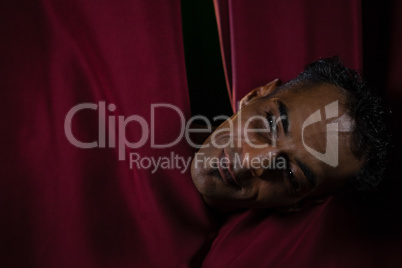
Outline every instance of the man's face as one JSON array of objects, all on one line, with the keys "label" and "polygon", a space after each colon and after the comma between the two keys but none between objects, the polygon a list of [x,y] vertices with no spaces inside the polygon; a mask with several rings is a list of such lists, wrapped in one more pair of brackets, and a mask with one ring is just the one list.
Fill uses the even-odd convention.
[{"label": "man's face", "polygon": [[[217,206],[242,207],[254,208],[285,207],[294,205],[305,199],[328,194],[333,192],[342,186],[361,166],[362,162],[356,159],[350,150],[350,135],[353,128],[353,122],[347,114],[344,108],[345,98],[338,89],[331,85],[323,85],[304,89],[292,88],[280,91],[272,96],[255,99],[217,129],[206,141],[195,157],[192,164],[192,178],[195,185],[207,203]],[[329,165],[312,154],[312,149],[323,156],[328,150],[337,151],[338,163],[334,166]],[[334,102],[337,106],[337,114],[326,120],[325,107]],[[322,120],[307,125],[306,120],[318,110],[320,110]],[[328,124],[337,125],[336,137],[339,146],[334,146],[334,131],[327,133]],[[327,135],[331,135],[332,139],[327,140]]]}]

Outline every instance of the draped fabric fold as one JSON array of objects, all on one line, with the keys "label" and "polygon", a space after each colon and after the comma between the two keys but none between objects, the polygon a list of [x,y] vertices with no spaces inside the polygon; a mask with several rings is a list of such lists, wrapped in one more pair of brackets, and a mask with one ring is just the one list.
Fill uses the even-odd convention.
[{"label": "draped fabric fold", "polygon": [[[188,91],[186,81],[180,14],[180,0],[160,2],[135,0],[118,2],[106,0],[96,1],[43,1],[6,1],[1,4],[1,88],[2,104],[0,108],[3,120],[1,135],[0,242],[0,267],[11,267],[177,267],[200,264],[213,234],[213,222],[193,185],[187,168],[174,167],[161,169],[146,168],[152,159],[185,159],[187,165],[193,150],[182,140],[171,147],[158,149],[151,144],[167,144],[176,140],[182,130],[182,120],[188,119],[190,115]],[[86,104],[71,117],[71,138],[66,130],[67,115],[72,108]],[[90,146],[95,142],[97,146],[89,149],[79,148],[72,144],[75,139]],[[122,141],[136,146],[121,146]]]},{"label": "draped fabric fold", "polygon": [[[201,267],[391,267],[400,263],[400,241],[378,245],[382,237],[370,241],[364,233],[365,222],[352,223],[355,214],[349,214],[331,198],[322,206],[317,206],[299,214],[282,215],[264,211],[248,211],[231,215],[218,231],[218,221],[205,205],[192,182],[187,164],[193,152],[184,139],[179,139],[184,121],[190,117],[190,109],[183,48],[180,0],[154,1],[145,0],[117,1],[108,0],[66,1],[36,0],[32,1],[2,1],[0,5],[0,87],[1,91],[0,172],[0,267]],[[305,64],[322,57],[337,55],[350,67],[362,70],[361,0],[318,1],[214,0],[227,85],[233,110],[237,110],[237,102],[250,90],[277,78],[287,81],[299,73]],[[394,69],[390,74],[389,97],[400,96],[400,59],[393,58],[390,62]],[[171,167],[152,169],[152,162],[168,158]],[[400,37],[396,35],[392,48],[400,58]],[[170,144],[166,149],[155,145]]]},{"label": "draped fabric fold", "polygon": [[348,1],[344,0],[331,3],[316,0],[310,1],[271,1],[257,0],[252,2],[231,0],[214,0],[217,20],[218,24],[227,83],[230,93],[232,106],[235,112],[239,101],[249,90],[267,83],[274,79],[279,78],[284,82],[296,76],[303,68],[305,64],[321,58],[339,55],[348,66],[362,70],[361,0]]},{"label": "draped fabric fold", "polygon": [[203,263],[203,267],[335,267],[394,267],[394,265],[401,262],[397,260],[398,255],[392,250],[395,242],[388,239],[382,240],[380,248],[374,235],[367,235],[364,222],[357,221],[356,216],[337,200],[329,198],[324,204],[310,208],[300,213],[282,215],[269,210],[263,211],[249,211],[231,216],[219,232],[213,243],[209,252]]}]

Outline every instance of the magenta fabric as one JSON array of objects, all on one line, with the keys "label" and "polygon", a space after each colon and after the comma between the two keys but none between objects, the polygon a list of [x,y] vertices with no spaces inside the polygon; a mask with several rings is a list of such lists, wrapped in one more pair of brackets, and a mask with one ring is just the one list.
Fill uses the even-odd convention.
[{"label": "magenta fabric", "polygon": [[[0,76],[2,125],[1,129],[0,232],[0,267],[186,267],[200,263],[213,235],[214,226],[190,178],[189,169],[184,173],[177,169],[158,170],[154,175],[150,170],[130,168],[128,161],[119,161],[117,148],[79,149],[67,140],[64,130],[64,120],[69,110],[77,104],[105,102],[117,106],[114,112],[107,111],[107,117],[140,115],[150,124],[150,104],[167,103],[177,106],[188,119],[190,115],[188,92],[186,81],[181,25],[180,1],[113,1],[109,0],[83,1],[2,1],[0,9],[1,27],[1,69]],[[174,110],[162,109],[156,111],[155,130],[157,143],[173,141],[180,131],[180,118]],[[73,133],[79,139],[86,142],[98,140],[98,111],[86,110],[76,114],[73,121]],[[191,148],[184,142],[168,149],[152,149],[149,141],[139,149],[127,148],[126,156],[134,152],[144,157],[168,156],[172,153],[185,157],[193,156]],[[135,123],[130,123],[126,130],[127,141],[138,141],[143,132]]]},{"label": "magenta fabric", "polygon": [[[389,200],[391,205],[383,206],[381,214],[371,211],[363,213],[358,206],[354,207],[341,198],[331,198],[323,205],[319,205],[302,212],[285,216],[268,211],[248,211],[229,216],[228,220],[220,230],[203,264],[204,267],[398,267],[402,265],[399,251],[401,242],[399,227],[395,226],[395,211],[399,210],[401,202],[399,197]],[[303,70],[305,64],[320,58],[339,55],[347,66],[361,70],[363,65],[362,52],[361,1],[266,1],[214,0],[220,36],[222,53],[225,63],[225,72],[233,109],[237,110],[237,103],[249,90],[278,78],[285,82],[294,77]],[[395,28],[391,46],[392,52],[390,62],[390,90],[386,92],[393,97],[400,95],[400,48],[400,33],[396,34],[400,26],[400,22]],[[400,16],[395,15],[392,19],[399,20]],[[400,15],[400,10],[393,12]],[[399,171],[395,178],[399,178]]]},{"label": "magenta fabric", "polygon": [[324,204],[310,208],[300,213],[288,214],[279,214],[273,211],[248,211],[231,216],[220,230],[202,266],[205,267],[350,267],[399,267],[401,263],[400,254],[400,237],[382,237],[371,232],[370,228],[366,227],[373,222],[362,221],[359,216],[344,203],[331,197]]},{"label": "magenta fabric", "polygon": [[[202,265],[206,267],[397,267],[401,265],[399,237],[367,236],[363,227],[368,223],[358,220],[333,198],[325,203],[298,214],[283,216],[266,211],[250,211],[231,215],[219,230],[217,221],[203,204],[191,181],[189,172],[176,169],[159,170],[155,173],[128,165],[129,153],[137,153],[143,157],[170,157],[171,153],[185,157],[191,157],[193,152],[184,141],[168,149],[152,149],[149,140],[139,149],[126,148],[126,160],[120,162],[118,148],[79,149],[69,142],[64,132],[64,121],[69,109],[80,103],[115,105],[115,111],[106,110],[108,118],[137,115],[151,121],[151,104],[167,103],[177,106],[188,120],[190,114],[181,29],[180,0],[152,1],[148,0],[114,1],[110,0],[66,1],[37,0],[33,1],[2,1],[0,5],[0,88],[1,92],[0,171],[0,267],[197,267]],[[245,1],[215,0],[227,82],[233,106],[249,90],[278,77],[285,81],[296,75],[306,63],[321,57],[340,55],[348,66],[362,69],[360,1],[296,1]],[[99,122],[98,111],[86,110],[78,113],[73,122],[73,134],[82,141],[98,141]],[[165,109],[157,113],[155,123],[156,143],[173,141],[179,133],[180,119],[174,111]],[[134,122],[127,127],[125,135],[129,141],[137,141],[144,135],[141,129]],[[390,96],[399,96],[401,82],[399,72],[390,73]],[[397,56],[401,38],[396,35],[392,49]],[[400,56],[390,62],[395,70],[400,70]]]},{"label": "magenta fabric", "polygon": [[214,0],[215,7],[220,35],[222,53],[225,64],[225,72],[233,109],[237,111],[237,102],[250,90],[278,78],[285,82],[295,77],[303,68],[306,63],[325,57],[339,55],[348,66],[361,70],[362,66],[361,27],[361,4],[359,0],[345,0],[330,2],[316,0],[304,1],[273,1],[257,0],[252,2],[237,0]]}]

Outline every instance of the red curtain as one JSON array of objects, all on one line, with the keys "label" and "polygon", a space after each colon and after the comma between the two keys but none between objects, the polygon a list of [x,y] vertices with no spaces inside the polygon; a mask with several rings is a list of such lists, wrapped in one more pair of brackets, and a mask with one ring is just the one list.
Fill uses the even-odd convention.
[{"label": "red curtain", "polygon": [[[266,211],[237,213],[229,217],[218,231],[218,222],[204,205],[191,182],[189,170],[165,169],[152,170],[130,165],[130,155],[135,154],[142,158],[179,156],[187,159],[192,156],[192,150],[184,140],[172,147],[163,149],[152,148],[150,134],[136,122],[127,123],[126,131],[122,131],[119,116],[141,118],[150,124],[152,115],[151,105],[165,103],[176,106],[188,120],[190,114],[183,48],[179,0],[161,1],[132,0],[119,2],[110,0],[66,1],[37,0],[33,1],[3,1],[0,5],[0,77],[2,126],[0,136],[0,267],[196,267],[202,264],[207,267],[393,267],[400,262],[398,237],[388,233],[373,233],[366,225],[370,222],[386,221],[378,228],[387,228],[389,219],[386,214],[398,214],[399,205],[390,206],[380,218],[376,215],[363,221],[343,203],[331,198],[323,205],[301,213],[287,216],[272,214]],[[340,55],[347,65],[361,70],[363,66],[361,1],[263,1],[215,0],[223,59],[232,105],[236,111],[236,102],[249,90],[277,78],[286,81],[300,72],[305,64],[321,57]],[[155,110],[155,142],[159,144],[172,142],[180,133],[181,119],[177,112],[169,108]],[[400,105],[400,23],[394,28],[390,49],[388,90],[386,94]],[[65,121],[70,109],[82,103],[96,105],[96,109],[87,109],[78,111],[72,120],[72,133],[79,140],[85,142],[97,141],[101,148],[81,149],[73,145],[65,134]],[[112,133],[133,143],[147,137],[144,145],[137,149],[113,147],[108,139]],[[104,126],[99,117],[103,103],[106,121]],[[400,3],[391,20],[400,20]],[[104,144],[99,131],[106,131]],[[394,221],[392,231],[399,221]]]},{"label": "red curtain", "polygon": [[325,57],[339,55],[348,66],[361,70],[362,64],[361,8],[359,0],[348,1],[344,0],[331,3],[316,0],[306,1],[273,1],[255,0],[252,4],[246,1],[226,0],[214,0],[221,40],[221,47],[225,68],[227,83],[230,93],[233,110],[237,110],[237,103],[250,89],[260,86],[277,78],[287,81],[296,76],[303,68],[306,63]]},{"label": "red curtain", "polygon": [[[100,101],[106,104],[106,122],[115,117],[115,131],[118,138],[118,116],[140,115],[149,125],[151,121],[151,104],[166,103],[174,105],[183,112],[187,120],[190,114],[181,29],[180,0],[167,1],[52,1],[2,1],[0,9],[1,26],[1,68],[0,77],[2,102],[0,206],[0,267],[183,267],[201,262],[206,246],[209,245],[214,225],[190,179],[189,170],[165,169],[152,173],[152,169],[130,168],[129,153],[136,153],[142,157],[171,157],[172,153],[188,159],[193,151],[183,140],[175,146],[167,149],[151,149],[151,142],[137,122],[128,123],[125,134],[128,141],[135,143],[144,135],[149,140],[138,149],[126,148],[126,161],[119,161],[118,148],[109,148],[108,131],[112,125],[106,124],[106,148],[80,149],[71,144],[65,134],[64,125],[66,116],[70,109],[79,104],[90,103],[97,105],[98,110],[84,109],[76,113],[72,120],[72,132],[76,139],[84,142],[101,141],[98,137]],[[159,144],[172,142],[180,134],[181,118],[177,112],[168,108],[157,108],[155,112],[155,142]],[[111,103],[115,105],[114,112],[107,109]]]}]

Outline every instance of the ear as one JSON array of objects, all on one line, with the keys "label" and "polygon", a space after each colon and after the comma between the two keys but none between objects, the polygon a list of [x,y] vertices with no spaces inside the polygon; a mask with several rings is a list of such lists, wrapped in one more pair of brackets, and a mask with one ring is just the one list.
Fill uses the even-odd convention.
[{"label": "ear", "polygon": [[275,88],[280,84],[280,80],[278,79],[276,79],[265,85],[252,90],[244,97],[240,100],[239,110],[240,109],[241,109],[249,103],[254,99],[256,98],[260,98],[266,96],[274,91]]},{"label": "ear", "polygon": [[321,204],[325,203],[328,199],[328,197],[320,197],[322,198],[318,198],[303,200],[299,201],[297,204],[290,206],[277,208],[278,211],[282,213],[291,213],[298,212],[312,206]]}]

